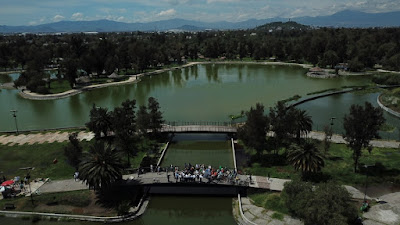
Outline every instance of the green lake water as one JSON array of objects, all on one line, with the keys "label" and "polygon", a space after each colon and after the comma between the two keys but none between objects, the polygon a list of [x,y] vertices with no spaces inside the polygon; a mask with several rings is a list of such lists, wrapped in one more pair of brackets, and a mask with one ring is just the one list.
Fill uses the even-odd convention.
[{"label": "green lake water", "polygon": [[206,140],[198,138],[200,135],[186,134],[178,134],[173,140],[169,146],[162,162],[161,167],[167,167],[171,165],[176,166],[180,168],[184,167],[185,163],[194,165],[197,164],[205,164],[206,166],[210,165],[216,168],[220,166],[224,167],[233,168],[233,159],[231,145],[231,140],[226,140],[227,136],[219,136],[221,140]]},{"label": "green lake water", "polygon": [[[144,215],[138,219],[130,222],[122,223],[117,223],[123,225],[201,225],[205,224],[222,225],[237,225],[232,214],[232,199],[225,197],[201,197],[179,196],[152,196],[147,209]],[[95,223],[75,221],[67,222],[54,222],[43,220],[36,223],[33,223],[29,220],[25,220],[12,218],[0,217],[0,224],[15,225],[29,225],[33,224],[37,225],[48,225],[52,224],[61,225],[80,225],[101,224],[99,223]]]},{"label": "green lake water", "polygon": [[[320,79],[310,78],[305,75],[305,70],[297,66],[284,66],[231,64],[219,65],[207,65],[198,65],[180,70],[176,70],[157,75],[143,77],[140,83],[98,89],[63,99],[56,100],[36,101],[24,99],[19,96],[17,90],[1,90],[0,95],[0,131],[10,131],[15,129],[14,121],[9,110],[14,109],[18,110],[18,125],[20,129],[36,129],[81,126],[88,121],[89,111],[94,103],[98,106],[107,107],[111,110],[127,99],[136,99],[139,104],[144,104],[149,96],[153,96],[159,100],[166,121],[229,121],[229,115],[238,114],[243,110],[247,110],[258,102],[262,103],[267,107],[273,106],[276,101],[288,98],[298,94],[304,97],[308,93],[331,88],[354,85],[362,85],[371,82],[369,77],[345,77],[330,79]],[[349,107],[340,103],[336,105],[325,105],[325,110],[340,109],[344,112]],[[324,121],[330,118],[320,113],[309,113],[318,120]],[[350,97],[346,103],[359,103],[359,99]]]}]

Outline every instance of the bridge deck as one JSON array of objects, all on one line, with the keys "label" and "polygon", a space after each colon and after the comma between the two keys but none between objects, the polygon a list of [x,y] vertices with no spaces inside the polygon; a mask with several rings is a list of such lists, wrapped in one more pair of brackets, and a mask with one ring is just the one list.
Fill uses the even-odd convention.
[{"label": "bridge deck", "polygon": [[172,132],[176,133],[187,132],[200,132],[219,133],[235,133],[237,132],[237,128],[232,126],[228,126],[210,125],[191,125],[177,126],[165,125],[161,128],[161,132]]},{"label": "bridge deck", "polygon": [[[186,183],[199,183],[199,181],[189,182],[181,182],[175,179],[173,172],[168,172],[169,178],[169,183],[166,172],[155,173],[148,172],[148,173],[137,175],[139,174],[135,174],[125,175],[122,177],[127,180],[133,180],[137,181],[141,184],[146,185],[167,184]],[[236,186],[241,187],[246,186],[254,188],[265,189],[269,189],[269,184],[267,178],[255,176],[253,176],[251,183],[248,175],[238,175],[239,179],[234,182],[227,181],[227,179],[219,181],[214,180],[209,182],[209,179],[203,178],[201,183],[207,183],[224,186]]]}]

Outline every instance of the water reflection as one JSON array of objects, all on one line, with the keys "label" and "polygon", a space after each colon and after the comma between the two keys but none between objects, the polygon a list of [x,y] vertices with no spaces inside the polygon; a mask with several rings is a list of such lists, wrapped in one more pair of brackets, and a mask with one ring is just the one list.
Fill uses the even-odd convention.
[{"label": "water reflection", "polygon": [[[21,129],[32,128],[46,128],[66,126],[82,126],[87,119],[93,103],[102,107],[108,107],[110,111],[127,99],[136,99],[138,105],[146,104],[148,98],[152,96],[157,98],[164,113],[164,118],[168,121],[228,121],[231,114],[238,114],[258,102],[262,103],[268,108],[274,105],[276,101],[288,98],[298,94],[304,96],[310,92],[347,85],[361,85],[369,82],[369,78],[361,77],[326,79],[311,79],[305,76],[303,68],[292,66],[276,66],[237,64],[207,64],[198,65],[180,70],[174,70],[162,74],[142,77],[139,83],[115,86],[89,91],[69,98],[51,101],[34,101],[22,99],[18,96],[17,91],[11,92],[4,90],[0,93],[0,101],[2,105],[0,109],[0,116],[7,117],[11,106],[27,113],[18,115],[20,119],[25,119],[28,123],[21,123]],[[323,105],[329,109],[341,104],[329,100],[308,107],[322,108]],[[1,121],[1,130],[12,130],[14,126],[12,121]],[[354,103],[359,102],[358,97],[345,97]],[[325,116],[314,113],[315,117]],[[339,96],[335,96],[331,99],[342,98]]]}]

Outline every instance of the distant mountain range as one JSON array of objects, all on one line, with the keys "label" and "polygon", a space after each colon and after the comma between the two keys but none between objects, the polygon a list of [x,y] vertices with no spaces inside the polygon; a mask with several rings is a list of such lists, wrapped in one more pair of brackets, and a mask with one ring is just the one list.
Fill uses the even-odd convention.
[{"label": "distant mountain range", "polygon": [[[113,32],[136,31],[166,31],[170,30],[199,31],[208,29],[219,30],[251,29],[268,23],[282,21],[287,22],[288,18],[278,18],[263,19],[259,20],[255,19],[239,22],[230,22],[224,21],[211,23],[180,19],[174,19],[144,23],[126,23],[107,20],[87,21],[64,21],[52,23],[33,26],[12,26],[0,25],[0,33],[48,33],[71,32]],[[376,13],[366,13],[357,11],[345,10],[329,16],[305,17],[292,18],[291,20],[306,25],[322,27],[395,27],[400,26],[400,12]]]}]

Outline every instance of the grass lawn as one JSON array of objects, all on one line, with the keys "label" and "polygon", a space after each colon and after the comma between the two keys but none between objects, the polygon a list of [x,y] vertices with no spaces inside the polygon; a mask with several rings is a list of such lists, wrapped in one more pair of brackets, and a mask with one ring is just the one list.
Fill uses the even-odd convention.
[{"label": "grass lawn", "polygon": [[[26,175],[26,171],[20,170],[18,168],[29,167],[36,167],[31,173],[32,178],[51,178],[52,180],[65,179],[71,179],[75,169],[68,164],[64,155],[64,147],[68,145],[69,142],[60,143],[56,142],[54,143],[49,143],[29,145],[20,145],[12,146],[0,145],[0,171],[9,179],[19,176],[22,178]],[[131,168],[138,168],[142,160],[146,153],[144,152],[138,152],[136,156],[130,158]],[[81,142],[84,152],[88,150],[90,145],[94,144],[94,140],[89,142],[85,141]],[[53,165],[53,159],[57,159],[57,163]],[[127,157],[122,159],[127,161]]]},{"label": "grass lawn", "polygon": [[[289,211],[285,204],[283,197],[282,199],[280,193],[270,192],[264,192],[266,193],[262,193],[250,194],[248,197],[254,201],[254,205],[283,214],[289,214]],[[279,215],[276,215],[277,219],[281,218]],[[283,215],[282,217],[283,220]]]},{"label": "grass lawn", "polygon": [[[0,171],[3,171],[5,176],[10,179],[16,176],[24,177],[26,175],[26,171],[19,170],[19,168],[28,167],[36,167],[31,173],[32,178],[46,178],[48,177],[54,180],[57,179],[71,178],[75,169],[68,164],[64,155],[63,149],[69,142],[64,142],[62,143],[49,143],[29,145],[22,145],[10,146],[0,145]],[[54,159],[58,160],[57,164],[53,164]]]},{"label": "grass lawn", "polygon": [[23,196],[12,199],[5,199],[0,202],[0,208],[2,209],[6,203],[11,203],[15,205],[17,211],[23,211],[44,212],[53,213],[76,214],[90,215],[103,216],[111,216],[116,215],[116,211],[111,209],[102,207],[98,204],[95,203],[97,199],[94,191],[88,190],[81,190],[79,191],[66,192],[52,193],[48,193],[34,196],[34,205],[32,205],[30,197],[23,197]]},{"label": "grass lawn", "polygon": [[[372,165],[376,165],[378,166],[368,168],[369,184],[378,184],[384,182],[400,183],[400,149],[378,148],[374,148],[370,154],[367,150],[364,150],[362,156],[359,161],[360,164]],[[325,158],[325,166],[322,170],[324,177],[329,180],[333,180],[341,184],[345,184],[352,185],[365,183],[366,175],[365,170],[355,174],[352,155],[352,151],[345,144],[332,144],[327,156]],[[250,166],[244,169],[246,173],[263,176],[270,174],[271,177],[290,179],[298,178],[302,175],[294,170],[292,166],[285,163],[279,166],[267,166],[261,162],[253,162]],[[246,150],[250,155],[255,153],[252,151]],[[264,158],[273,156],[265,154]]]},{"label": "grass lawn", "polygon": [[71,88],[69,82],[66,80],[52,80],[50,84],[50,88],[49,91],[51,94],[60,93],[70,90],[71,90]]},{"label": "grass lawn", "polygon": [[171,165],[183,167],[185,163],[211,165],[215,167],[222,166],[233,168],[233,161],[231,147],[229,141],[182,141],[177,143],[172,143],[167,150],[162,163],[163,167]]},{"label": "grass lawn", "polygon": [[[368,172],[369,178],[369,183],[394,182],[400,183],[400,149],[378,148],[373,148],[371,154],[366,150],[363,151],[363,155],[360,159],[360,163],[368,165],[382,164],[384,167],[379,167],[369,168]],[[331,176],[331,179],[343,184],[361,184],[365,183],[366,173],[354,173],[354,168],[353,164],[352,151],[345,144],[332,144],[329,153],[329,155],[325,161],[325,166],[322,171]]]}]

